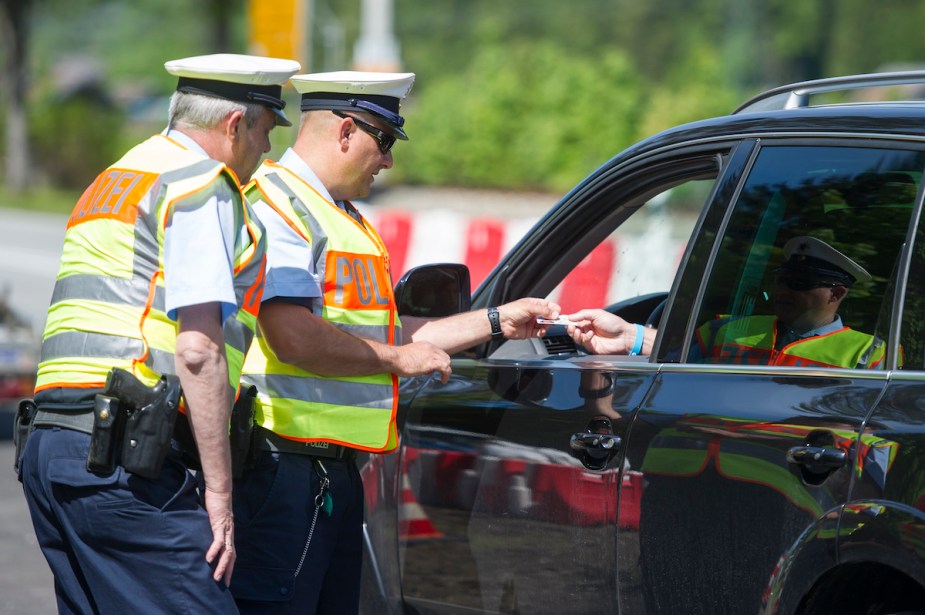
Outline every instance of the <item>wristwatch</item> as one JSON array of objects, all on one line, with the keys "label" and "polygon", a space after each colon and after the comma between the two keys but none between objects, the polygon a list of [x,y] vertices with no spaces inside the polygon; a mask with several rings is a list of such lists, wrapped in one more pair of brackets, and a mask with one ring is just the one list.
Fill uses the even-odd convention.
[{"label": "wristwatch", "polygon": [[496,341],[504,338],[500,322],[500,314],[497,307],[489,307],[487,310],[487,314],[491,327],[491,339]]}]

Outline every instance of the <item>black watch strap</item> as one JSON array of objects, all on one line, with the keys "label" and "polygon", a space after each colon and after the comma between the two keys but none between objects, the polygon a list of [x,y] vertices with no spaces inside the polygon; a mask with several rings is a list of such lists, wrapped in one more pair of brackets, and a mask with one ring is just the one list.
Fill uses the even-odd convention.
[{"label": "black watch strap", "polygon": [[488,307],[487,314],[491,327],[491,340],[498,340],[505,339],[501,328],[499,309],[497,307]]}]

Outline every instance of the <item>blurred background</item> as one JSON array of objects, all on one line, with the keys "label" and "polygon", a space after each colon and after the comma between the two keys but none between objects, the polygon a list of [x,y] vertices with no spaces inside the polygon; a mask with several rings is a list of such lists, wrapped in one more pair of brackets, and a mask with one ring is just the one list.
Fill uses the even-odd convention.
[{"label": "blurred background", "polygon": [[[379,175],[367,203],[359,204],[384,237],[398,272],[425,262],[466,262],[477,285],[520,236],[575,183],[627,146],[658,131],[683,122],[729,113],[741,101],[769,87],[812,78],[920,67],[925,60],[925,3],[917,0],[343,0],[0,0],[0,231],[0,433],[0,493],[20,491],[11,467],[10,429],[15,401],[31,394],[41,332],[55,277],[67,213],[93,178],[132,145],[163,128],[174,81],[162,68],[166,60],[216,52],[251,53],[298,59],[306,72],[348,69],[413,71],[418,79],[403,108],[411,140],[394,148],[394,169]],[[50,613],[55,611],[50,573],[35,543],[22,497],[0,497],[0,613]],[[279,158],[294,135],[291,130],[277,129],[270,158]],[[294,90],[287,89],[290,110],[299,108]],[[678,253],[650,245],[659,254]]]},{"label": "blurred background", "polygon": [[[918,30],[925,21],[925,4],[916,0],[675,0],[478,0],[0,0],[3,72],[0,86],[2,178],[6,190],[19,191],[43,186],[80,191],[98,171],[136,141],[161,128],[175,81],[161,67],[167,59],[216,52],[245,52],[296,58],[306,72],[351,69],[414,71],[418,79],[404,108],[413,142],[397,149],[390,184],[454,186],[562,192],[625,146],[671,125],[729,112],[737,103],[767,87],[805,79],[916,66],[925,58],[925,41]],[[276,131],[281,148],[292,135]]]},{"label": "blurred background", "polygon": [[[925,2],[911,0],[549,0],[0,0],[0,222],[8,237],[0,245],[0,365],[34,365],[34,358],[9,340],[39,338],[56,271],[64,217],[91,179],[132,145],[163,128],[175,80],[162,69],[168,59],[217,52],[251,53],[298,59],[306,72],[348,69],[413,71],[418,79],[403,107],[411,140],[394,148],[394,168],[378,176],[368,202],[359,204],[383,234],[399,273],[419,263],[442,261],[467,262],[476,286],[519,237],[573,185],[623,148],[662,129],[681,123],[730,112],[739,102],[771,86],[813,78],[919,67],[925,59]],[[21,376],[0,381],[0,398],[14,397],[29,384]],[[291,130],[277,129],[270,158],[279,158],[294,135]],[[295,90],[286,88],[291,110],[299,108]]]}]

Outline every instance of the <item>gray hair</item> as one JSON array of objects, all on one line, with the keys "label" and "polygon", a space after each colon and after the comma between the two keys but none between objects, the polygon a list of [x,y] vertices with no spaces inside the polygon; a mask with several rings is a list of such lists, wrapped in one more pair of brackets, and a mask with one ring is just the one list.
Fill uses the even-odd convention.
[{"label": "gray hair", "polygon": [[265,106],[255,103],[246,103],[215,97],[176,91],[171,97],[168,118],[168,127],[173,128],[184,127],[198,129],[210,129],[218,125],[229,114],[240,110],[243,114],[247,128],[253,128],[263,114]]}]

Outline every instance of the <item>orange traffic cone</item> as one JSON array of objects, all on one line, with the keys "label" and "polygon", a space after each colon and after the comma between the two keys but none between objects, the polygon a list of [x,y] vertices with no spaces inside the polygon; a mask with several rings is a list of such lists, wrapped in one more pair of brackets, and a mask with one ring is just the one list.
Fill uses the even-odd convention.
[{"label": "orange traffic cone", "polygon": [[399,510],[399,534],[402,539],[415,540],[435,538],[443,538],[443,534],[439,532],[426,514],[423,508],[414,496],[407,473],[403,472],[402,477],[401,502]]}]

